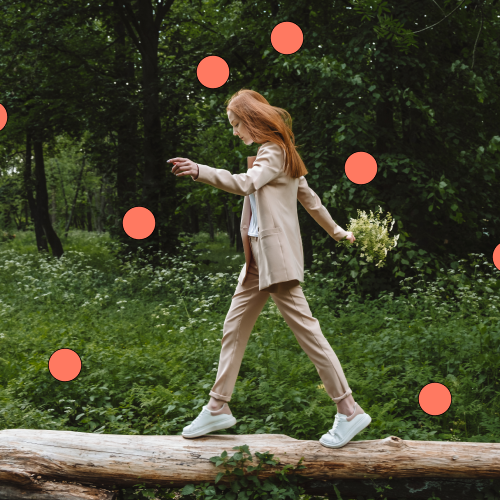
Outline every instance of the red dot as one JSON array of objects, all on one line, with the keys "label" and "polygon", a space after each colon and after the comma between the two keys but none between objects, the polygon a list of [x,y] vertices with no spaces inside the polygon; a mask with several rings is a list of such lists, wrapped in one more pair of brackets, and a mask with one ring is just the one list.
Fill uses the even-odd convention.
[{"label": "red dot", "polygon": [[151,211],[143,207],[135,207],[129,210],[128,210],[123,219],[123,226],[127,235],[135,239],[143,239],[148,237],[153,231],[155,227],[155,219]]},{"label": "red dot", "polygon": [[495,249],[493,253],[493,262],[497,269],[500,270],[500,243]]},{"label": "red dot", "polygon": [[283,22],[275,26],[271,34],[271,43],[275,49],[277,51],[283,54],[291,54],[297,52],[303,44],[303,33],[300,27],[294,23],[290,22]]},{"label": "red dot", "polygon": [[419,403],[423,411],[428,414],[434,416],[443,414],[448,410],[451,405],[451,393],[447,387],[440,383],[430,383],[423,387],[419,395]]},{"label": "red dot", "polygon": [[358,152],[351,155],[347,160],[345,164],[345,173],[350,181],[356,184],[367,184],[377,175],[377,163],[373,156],[365,152]]},{"label": "red dot", "polygon": [[217,56],[207,56],[198,64],[197,71],[197,77],[201,84],[209,88],[218,88],[225,84],[229,77],[229,67],[225,60]]},{"label": "red dot", "polygon": [[70,349],[59,349],[53,353],[49,360],[49,371],[56,380],[63,381],[70,381],[76,378],[80,372],[82,363],[78,354],[74,351]]},{"label": "red dot", "polygon": [[0,130],[2,130],[6,124],[7,122],[7,112],[3,105],[0,104]]}]

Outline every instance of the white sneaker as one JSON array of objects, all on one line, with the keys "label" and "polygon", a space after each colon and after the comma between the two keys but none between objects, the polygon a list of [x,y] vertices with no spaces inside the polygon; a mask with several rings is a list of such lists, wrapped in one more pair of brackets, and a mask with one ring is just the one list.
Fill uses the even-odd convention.
[{"label": "white sneaker", "polygon": [[336,414],[333,428],[326,434],[321,437],[319,441],[323,446],[331,448],[340,448],[346,445],[351,439],[365,428],[371,423],[371,417],[362,410],[363,409],[355,402],[355,410],[351,416],[338,413]]},{"label": "white sneaker", "polygon": [[230,428],[236,424],[237,422],[233,415],[229,415],[225,413],[220,413],[226,404],[226,402],[221,409],[214,411],[210,410],[204,405],[202,411],[194,421],[183,429],[182,436],[185,438],[192,438],[199,437],[214,431]]}]

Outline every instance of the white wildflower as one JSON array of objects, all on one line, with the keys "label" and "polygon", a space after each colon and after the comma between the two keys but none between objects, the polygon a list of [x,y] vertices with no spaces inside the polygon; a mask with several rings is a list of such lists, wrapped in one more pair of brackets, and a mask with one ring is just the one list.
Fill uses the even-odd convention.
[{"label": "white wildflower", "polygon": [[[384,260],[388,252],[392,247],[396,247],[400,235],[396,235],[393,240],[393,246],[388,232],[393,229],[394,219],[389,230],[387,228],[392,218],[389,212],[385,220],[381,221],[380,216],[382,209],[379,205],[379,210],[375,217],[371,209],[369,219],[365,211],[358,210],[358,219],[352,219],[346,230],[352,232],[356,238],[355,246],[361,245],[361,257],[366,257],[367,262],[378,260],[376,267],[383,266]],[[351,244],[346,238],[340,242],[350,246]]]}]

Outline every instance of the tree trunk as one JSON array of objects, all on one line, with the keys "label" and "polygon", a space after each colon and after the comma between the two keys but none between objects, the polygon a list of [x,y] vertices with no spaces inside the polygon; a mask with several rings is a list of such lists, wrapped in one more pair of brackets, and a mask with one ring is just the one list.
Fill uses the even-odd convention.
[{"label": "tree trunk", "polygon": [[[376,140],[376,151],[378,155],[391,151],[394,143],[394,101],[389,101],[387,97],[383,102],[381,98],[378,99],[375,107],[376,117],[376,125],[378,133]],[[378,87],[381,91],[381,94],[386,94],[386,90],[391,89],[393,80],[391,63],[386,62],[393,60],[393,51],[390,42],[385,42],[385,48],[375,60],[375,67],[379,76],[378,82]],[[379,58],[384,55],[385,62],[380,62]]]},{"label": "tree trunk", "polygon": [[82,214],[77,211],[75,219],[75,221],[79,230],[85,230],[85,223]]},{"label": "tree trunk", "polygon": [[63,195],[63,199],[65,204],[65,221],[69,220],[68,219],[68,205],[65,193],[64,185],[61,170],[59,165],[59,161],[55,158],[55,162],[58,169],[61,185]]},{"label": "tree trunk", "polygon": [[40,213],[40,219],[49,244],[51,248],[53,256],[58,258],[62,256],[64,251],[60,240],[53,228],[49,217],[48,200],[48,195],[46,183],[46,179],[43,154],[43,143],[39,140],[34,140],[35,172],[36,182],[37,208]]},{"label": "tree trunk", "polygon": [[191,227],[191,231],[194,235],[199,233],[199,225],[198,206],[194,205],[190,207],[190,215]]},{"label": "tree trunk", "polygon": [[86,211],[87,215],[87,228],[88,232],[92,232],[93,230],[93,226],[92,219],[93,221],[92,206],[92,195],[86,187],[87,199]]},{"label": "tree trunk", "polygon": [[243,244],[240,227],[241,219],[242,218],[238,216],[236,212],[233,213],[234,221],[235,233],[236,247],[236,251],[239,252],[243,253],[244,251]]},{"label": "tree trunk", "polygon": [[98,195],[97,193],[95,198],[96,218],[96,226],[99,233],[103,232],[102,218],[103,210],[103,190],[105,182],[105,177],[103,176],[101,181],[101,185]]},{"label": "tree trunk", "polygon": [[312,265],[313,257],[312,227],[311,217],[301,204],[298,208],[299,212],[299,217],[301,234],[303,246],[304,260],[304,269],[310,269]]},{"label": "tree trunk", "polygon": [[11,484],[0,484],[0,500],[114,500],[118,499],[118,492],[87,486],[83,486],[79,483],[61,483],[37,480],[27,476],[26,483],[22,486]]},{"label": "tree trunk", "polygon": [[68,234],[69,226],[70,226],[77,201],[78,194],[80,187],[83,175],[83,172],[85,164],[85,156],[83,156],[82,161],[82,165],[77,183],[74,200],[73,203],[71,210],[70,215],[67,221],[65,231],[65,238],[67,238]]},{"label": "tree trunk", "polygon": [[[134,106],[126,105],[121,112],[116,126],[118,139],[117,156],[117,180],[116,184],[119,218],[123,219],[128,210],[137,205],[137,192],[136,175],[138,159],[137,154],[140,147],[137,134],[138,124],[138,116]],[[126,28],[120,17],[116,15],[114,26],[117,36],[117,43],[115,47],[115,71],[121,85],[119,91],[125,93],[129,99],[133,91],[131,84],[135,79],[134,61],[127,59],[126,42]],[[120,230],[121,239],[128,244],[142,245],[142,241],[136,242]],[[115,3],[115,11],[122,8]]]},{"label": "tree trunk", "polygon": [[[163,20],[171,8],[174,0],[170,0],[164,4],[153,4],[148,0],[139,0],[131,4],[113,0],[113,11],[116,15],[115,25],[124,27],[129,39],[141,57],[140,64],[142,72],[141,91],[142,100],[143,150],[142,193],[136,204],[149,210],[155,217],[155,228],[144,247],[153,258],[153,267],[159,252],[175,254],[178,243],[178,234],[182,230],[181,219],[175,212],[179,202],[176,188],[178,180],[175,175],[165,175],[165,150],[166,145],[175,150],[177,132],[172,132],[167,125],[168,132],[165,137],[162,135],[159,103],[160,79],[158,67],[159,47],[159,36]],[[119,223],[110,227],[110,235],[119,238],[123,238],[123,229]],[[127,237],[124,252],[129,252],[128,248],[136,244]],[[166,120],[175,121],[177,114],[172,113]],[[119,212],[114,214],[117,221],[125,214]],[[169,111],[176,108],[175,104],[168,104]],[[129,100],[125,99],[123,109],[128,107]],[[126,201],[133,204],[134,199]]]},{"label": "tree trunk", "polygon": [[38,251],[48,251],[48,247],[42,222],[40,217],[40,213],[37,206],[37,200],[34,199],[33,194],[33,182],[31,174],[31,135],[29,130],[26,135],[26,155],[24,175],[25,188],[35,232],[37,247]]},{"label": "tree trunk", "polygon": [[[248,445],[251,454],[268,452],[281,460],[274,466],[268,465],[255,475],[262,480],[274,476],[287,464],[296,465],[302,456],[306,468],[296,472],[307,479],[301,485],[308,494],[326,494],[336,498],[333,485],[336,485],[342,495],[375,495],[374,487],[381,483],[391,485],[393,489],[383,492],[388,499],[405,497],[427,500],[434,491],[441,500],[473,499],[475,493],[490,488],[489,479],[500,478],[500,443],[470,443],[435,441],[406,441],[394,436],[383,439],[355,441],[340,449],[325,448],[316,441],[298,440],[280,434],[234,435],[212,435],[189,441],[177,435],[152,436],[144,435],[97,434],[82,432],[29,429],[7,429],[0,431],[0,488],[9,484],[15,486],[18,492],[39,486],[41,490],[53,488],[55,482],[60,487],[73,488],[61,481],[81,483],[106,488],[128,488],[143,482],[146,488],[156,487],[180,488],[187,484],[213,483],[217,474],[224,471],[223,467],[216,467],[209,459],[226,451],[231,457],[235,446]],[[228,484],[238,476],[234,475],[222,478],[218,484]],[[258,465],[255,455],[252,463],[246,463],[245,467]],[[35,498],[70,498],[69,497],[30,497]],[[14,498],[4,494],[3,498]]]},{"label": "tree trunk", "polygon": [[24,203],[25,215],[25,221],[24,230],[26,231],[29,223],[28,204],[27,200],[26,199]]},{"label": "tree trunk", "polygon": [[56,199],[55,194],[56,196],[56,191],[55,186],[52,186],[52,191],[51,189],[52,195],[52,205],[51,216],[52,226],[54,227],[57,223],[57,214],[56,203]]}]

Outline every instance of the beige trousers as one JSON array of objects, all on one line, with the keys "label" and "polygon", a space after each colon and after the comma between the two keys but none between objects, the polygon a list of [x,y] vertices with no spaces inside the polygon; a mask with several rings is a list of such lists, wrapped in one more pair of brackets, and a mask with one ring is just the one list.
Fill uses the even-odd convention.
[{"label": "beige trousers", "polygon": [[335,352],[322,333],[318,320],[313,317],[301,286],[296,285],[296,281],[280,283],[275,294],[259,290],[258,264],[259,260],[257,237],[249,236],[253,256],[244,285],[238,284],[223,326],[222,346],[216,380],[209,394],[213,397],[226,402],[230,402],[248,340],[257,319],[270,295],[288,325],[294,334],[299,344],[314,364],[328,394],[336,404],[352,393]]}]

